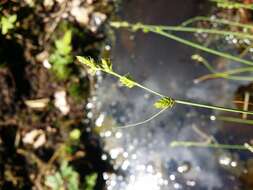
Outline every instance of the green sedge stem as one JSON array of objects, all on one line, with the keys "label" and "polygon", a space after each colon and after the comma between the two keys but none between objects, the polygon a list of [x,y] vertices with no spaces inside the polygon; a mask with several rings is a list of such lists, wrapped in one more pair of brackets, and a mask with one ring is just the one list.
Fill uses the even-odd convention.
[{"label": "green sedge stem", "polygon": [[[91,59],[87,59],[83,57],[79,56],[77,56],[77,59],[81,62],[85,64],[87,66],[91,68],[93,72],[100,71],[102,71],[112,75],[118,78],[120,81],[124,79],[124,80],[128,80],[128,83],[132,84],[129,86],[130,88],[136,86],[145,90],[162,98],[166,98],[167,97],[171,99],[170,97],[163,95],[147,87],[146,87],[139,83],[125,77],[113,71],[112,66],[111,64],[106,63],[106,61],[104,60],[102,60],[102,65],[96,65],[96,63]],[[216,106],[206,104],[198,103],[182,100],[173,99],[174,102],[179,104],[197,107],[211,109],[222,111],[238,113],[250,114],[253,115],[253,112],[228,108],[227,108]],[[170,107],[169,105],[168,109]]]},{"label": "green sedge stem", "polygon": [[194,147],[211,148],[216,148],[227,149],[244,150],[250,150],[244,145],[238,145],[224,144],[220,144],[208,143],[202,142],[186,141],[172,141],[170,144],[171,147]]},{"label": "green sedge stem", "polygon": [[[165,97],[165,95],[163,95],[155,91],[140,84],[134,81],[133,80],[134,85],[139,87],[140,88],[144,89],[144,90],[156,95],[160,97]],[[113,72],[108,73],[120,79],[122,76],[117,73]],[[105,72],[107,72],[105,70],[101,69],[99,70],[101,70]]]},{"label": "green sedge stem", "polygon": [[145,120],[137,123],[125,125],[126,126],[120,126],[114,129],[124,129],[134,127],[145,124],[149,122],[154,119],[160,115],[166,110],[169,109],[167,108],[169,107],[165,108],[161,110],[152,116]]},{"label": "green sedge stem", "polygon": [[243,59],[240,58],[226,53],[220,52],[216,50],[209,48],[203,46],[185,39],[179,37],[169,33],[164,32],[161,30],[152,30],[153,29],[149,30],[153,32],[169,38],[186,45],[194,48],[197,49],[204,51],[208,53],[222,57],[228,59],[242,63],[248,65],[253,65],[253,63],[250,61]]},{"label": "green sedge stem", "polygon": [[[175,103],[181,104],[184,105],[188,105],[190,106],[204,108],[217,110],[222,111],[237,113],[243,113],[253,115],[253,112],[251,112],[240,110],[235,109],[227,108],[216,106],[209,105],[200,103],[196,103],[188,101],[174,99]],[[149,92],[160,97],[168,97],[166,96],[161,94],[149,88],[144,86],[139,83],[133,81],[134,85],[139,87],[140,88],[144,89],[144,90]],[[110,74],[120,79],[122,76],[119,74],[113,71],[111,71],[109,72],[103,69],[99,69],[99,70]]]},{"label": "green sedge stem", "polygon": [[240,32],[234,32],[223,30],[210,29],[198,28],[190,27],[172,26],[165,26],[145,25],[146,27],[156,29],[154,28],[158,28],[165,31],[170,31],[183,32],[200,33],[216,34],[221,35],[230,35],[237,36],[235,37],[246,39],[244,38],[253,39],[253,35],[249,34],[247,34]]},{"label": "green sedge stem", "polygon": [[214,74],[216,73],[215,69],[211,66],[207,60],[199,55],[195,54],[196,55],[192,55],[192,59],[198,62],[203,64],[208,70],[209,71]]},{"label": "green sedge stem", "polygon": [[223,73],[228,75],[241,73],[245,72],[249,72],[253,71],[253,67],[241,67],[243,68],[238,68],[230,70],[228,70],[224,72]]},{"label": "green sedge stem", "polygon": [[205,75],[194,80],[195,83],[197,83],[210,79],[214,79],[221,78],[229,80],[244,81],[253,81],[253,77],[249,77],[237,76],[224,75],[212,74],[208,74],[210,75]]},{"label": "green sedge stem", "polygon": [[253,10],[253,8],[252,4],[246,4],[234,2],[232,2],[225,0],[211,0],[209,1],[217,3],[218,8],[219,7],[231,9],[238,9],[242,8],[246,9]]},{"label": "green sedge stem", "polygon": [[253,115],[253,112],[251,112],[240,110],[235,109],[227,108],[216,106],[205,104],[196,103],[182,100],[175,100],[175,103],[186,105],[197,107],[211,109],[221,111],[223,111],[237,113],[243,113]]},{"label": "green sedge stem", "polygon": [[227,122],[237,123],[244,124],[253,125],[253,120],[249,120],[238,118],[231,117],[221,116],[215,116],[215,119],[214,120],[222,121]]},{"label": "green sedge stem", "polygon": [[253,25],[239,23],[234,21],[230,21],[225,19],[219,19],[213,18],[215,19],[211,18],[202,16],[197,16],[199,17],[195,17],[188,20],[182,23],[181,26],[186,26],[191,24],[195,22],[202,21],[206,21],[210,22],[215,23],[226,25],[239,27],[248,29],[252,29],[253,27]]},{"label": "green sedge stem", "polygon": [[202,63],[203,63],[206,68],[212,73],[216,73],[215,69],[204,59]]},{"label": "green sedge stem", "polygon": [[170,33],[164,31],[158,27],[149,27],[149,25],[144,25],[139,23],[135,24],[130,24],[126,22],[112,22],[111,24],[112,26],[117,28],[121,27],[125,28],[129,28],[135,31],[136,30],[142,29],[144,31],[148,32],[152,32],[166,37],[183,44],[208,53],[222,57],[228,59],[242,63],[248,65],[253,65],[253,63],[250,61],[225,53],[221,52],[218,51],[201,45],[188,40],[186,40]]},{"label": "green sedge stem", "polygon": [[216,79],[217,78],[222,78],[230,80],[243,81],[253,81],[253,77],[247,76],[243,77],[245,76],[231,76],[227,75],[229,76],[224,75],[226,76],[221,75],[217,75]]},{"label": "green sedge stem", "polygon": [[253,71],[253,67],[242,67],[244,68],[239,68],[230,70],[223,72],[214,72],[213,74],[209,74],[201,77],[195,80],[198,81],[198,82],[201,81],[208,79],[221,78],[232,80],[243,81],[251,81],[253,80],[253,76],[234,76],[232,75],[246,72],[251,72]]}]

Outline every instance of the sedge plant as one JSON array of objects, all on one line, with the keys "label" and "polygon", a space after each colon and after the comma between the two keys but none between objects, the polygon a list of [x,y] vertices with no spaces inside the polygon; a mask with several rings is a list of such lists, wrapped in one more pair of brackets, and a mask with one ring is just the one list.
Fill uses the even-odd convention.
[{"label": "sedge plant", "polygon": [[[125,75],[121,75],[113,70],[112,63],[108,60],[103,59],[99,62],[95,62],[95,60],[91,58],[81,57],[83,56],[77,56],[78,61],[82,63],[88,67],[94,74],[99,71],[104,72],[117,78],[122,85],[126,87],[131,88],[137,87],[142,89],[160,98],[154,103],[154,107],[160,110],[159,112],[147,119],[143,121],[137,123],[119,127],[117,129],[133,127],[144,124],[159,116],[163,112],[166,110],[171,109],[174,105],[178,104],[209,109],[229,112],[249,114],[253,116],[253,112],[235,109],[228,108],[217,106],[200,103],[188,101],[189,100],[181,100],[164,95],[158,92],[135,81],[129,74]],[[195,142],[189,141],[173,141],[170,145],[174,147],[178,146],[191,147],[196,147],[219,148],[231,149],[244,150],[249,150],[249,147],[252,148],[249,144],[247,148],[245,145],[230,145],[214,143],[210,144],[210,143]]]},{"label": "sedge plant", "polygon": [[49,58],[50,63],[52,63],[52,69],[56,76],[60,79],[65,79],[70,75],[71,71],[69,67],[73,60],[73,56],[71,54],[72,48],[71,44],[72,38],[72,34],[71,30],[67,30],[62,38],[56,40],[55,43],[55,48]]},{"label": "sedge plant", "polygon": [[1,34],[4,35],[8,34],[9,31],[15,28],[17,19],[17,15],[13,14],[14,15],[2,16],[4,15],[0,16],[0,22]]},{"label": "sedge plant", "polygon": [[[139,30],[144,32],[145,33],[154,33],[160,35],[178,42],[185,45],[205,52],[211,54],[225,58],[234,61],[241,63],[241,64],[253,66],[253,62],[252,61],[241,58],[239,56],[235,56],[228,53],[222,52],[219,51],[205,46],[189,40],[184,39],[173,34],[172,35],[172,31],[192,32],[193,33],[199,32],[200,33],[207,33],[223,35],[230,35],[228,34],[234,35],[241,38],[245,37],[246,34],[242,32],[233,32],[220,30],[208,29],[196,28],[192,28],[180,26],[175,26],[173,27],[169,26],[147,25],[145,25],[141,23],[137,23],[133,24],[126,22],[113,22],[112,21],[111,26],[117,28],[125,28],[135,32]],[[247,37],[251,36],[252,39],[253,35],[247,35]]]},{"label": "sedge plant", "polygon": [[[176,41],[183,44],[199,50],[231,60],[245,65],[245,67],[235,69],[223,72],[217,72],[205,59],[198,55],[194,55],[192,58],[203,64],[211,73],[209,77],[216,78],[224,78],[234,80],[245,80],[249,81],[253,80],[253,77],[249,76],[237,76],[240,74],[253,71],[253,62],[238,56],[216,50],[189,40],[184,39],[178,36],[173,34],[173,32],[204,33],[225,36],[231,35],[236,37],[239,39],[247,39],[252,40],[253,36],[246,31],[253,28],[251,25],[243,24],[236,22],[223,19],[213,19],[206,17],[195,17],[185,22],[178,26],[168,26],[146,25],[141,23],[131,24],[127,22],[112,22],[110,26],[117,28],[125,28],[135,32],[139,30],[145,33],[154,33]],[[242,110],[227,108],[184,100],[181,100],[164,95],[149,88],[133,80],[133,78],[129,75],[120,75],[113,70],[111,62],[103,59],[97,64],[93,59],[77,56],[78,60],[90,68],[94,72],[101,71],[109,74],[119,79],[120,82],[125,86],[129,88],[138,87],[146,91],[159,97],[159,99],[154,103],[154,107],[161,110],[151,117],[141,122],[120,127],[118,128],[125,128],[137,126],[145,123],[159,116],[163,112],[168,109],[170,109],[176,104],[180,104],[190,106],[210,109],[229,112],[248,114],[252,114],[252,112]],[[200,147],[245,150],[252,150],[252,146],[223,144],[213,143],[207,143],[187,141],[173,141],[170,146]],[[188,26],[199,21],[206,21],[229,26],[237,27],[244,30],[237,30],[240,32],[233,32],[228,30],[212,29],[214,28],[208,29],[193,27]]]},{"label": "sedge plant", "polygon": [[244,145],[236,144],[224,144],[214,143],[204,142],[186,141],[172,141],[170,144],[171,147],[192,147],[205,148],[220,149],[224,149],[237,150],[248,151],[253,152],[253,147],[247,143],[242,144]]},{"label": "sedge plant", "polygon": [[[219,78],[223,78],[228,80],[245,81],[253,81],[253,76],[249,75],[245,75],[246,73],[251,74],[253,70],[253,68],[251,65],[247,66],[224,71],[225,72],[218,72],[208,63],[209,62],[199,55],[195,55],[191,57],[198,62],[203,64],[210,72],[212,74],[205,75],[197,79],[198,82],[209,79]],[[239,31],[243,31],[243,33],[247,33],[247,35],[252,36],[253,36],[250,32],[251,32],[253,28],[252,24],[239,23],[241,22],[217,18],[213,17],[198,16],[189,19],[182,23],[180,26],[188,27],[189,26],[199,22],[207,22],[215,26],[220,26],[228,28],[228,30],[231,28],[235,28]],[[243,57],[252,47],[253,46],[248,46],[238,57]],[[230,34],[233,36],[238,38],[239,39],[251,39],[249,38],[240,38],[240,36]],[[208,30],[219,30],[217,29],[212,28]]]},{"label": "sedge plant", "polygon": [[[252,25],[238,23],[238,22],[229,21],[224,19],[213,19],[206,17],[196,17],[184,22],[178,26],[172,26],[150,25],[145,25],[141,23],[137,23],[133,24],[126,22],[112,22],[110,26],[117,28],[125,28],[131,31],[135,32],[139,30],[148,33],[154,33],[160,35],[178,42],[191,47],[205,52],[211,54],[230,60],[240,63],[245,66],[237,69],[227,71],[223,72],[217,72],[205,61],[200,61],[210,70],[212,70],[210,75],[206,76],[201,79],[219,78],[223,78],[231,80],[248,81],[253,81],[253,76],[242,76],[242,74],[247,73],[252,73],[253,67],[253,61],[249,60],[243,58],[238,55],[233,55],[229,53],[219,51],[203,45],[180,37],[171,32],[181,32],[200,33],[213,34],[223,36],[228,36],[228,35],[236,37],[239,39],[246,39],[251,40],[253,39],[253,35],[246,31],[252,29]],[[233,26],[240,28],[238,29],[243,29],[243,32],[234,32],[227,30],[222,30],[213,28],[209,29],[188,26],[199,21],[206,21],[224,25]]]},{"label": "sedge plant", "polygon": [[98,63],[96,63],[94,59],[80,56],[77,56],[78,61],[89,67],[93,73],[96,73],[97,71],[101,71],[111,75],[119,79],[120,82],[125,86],[129,88],[137,87],[142,89],[160,98],[153,104],[155,108],[163,110],[171,108],[176,104],[180,104],[190,106],[203,108],[216,110],[230,112],[239,113],[243,113],[253,115],[253,112],[223,107],[211,105],[184,100],[176,99],[160,93],[133,80],[133,79],[129,74],[125,75],[122,75],[118,73],[113,70],[112,64],[110,61],[103,59]]}]

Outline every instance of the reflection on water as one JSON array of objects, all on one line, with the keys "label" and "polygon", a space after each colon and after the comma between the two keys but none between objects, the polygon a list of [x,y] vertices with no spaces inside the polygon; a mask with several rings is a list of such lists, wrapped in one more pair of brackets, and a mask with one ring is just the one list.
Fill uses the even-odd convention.
[{"label": "reflection on water", "polygon": [[[107,76],[100,82],[97,94],[99,102],[97,106],[100,114],[96,121],[97,129],[104,140],[106,149],[109,155],[102,155],[103,160],[111,159],[118,174],[103,173],[106,181],[108,190],[138,190],[142,189],[149,190],[194,189],[239,189],[239,183],[234,176],[228,173],[224,168],[229,167],[238,168],[238,162],[233,156],[222,150],[175,148],[170,148],[169,143],[173,140],[192,140],[201,141],[210,140],[217,129],[209,119],[212,112],[208,110],[177,106],[163,114],[157,119],[147,124],[133,128],[115,130],[111,127],[142,121],[157,111],[151,106],[157,98],[144,92],[140,89],[127,89],[120,87],[115,79]],[[175,97],[182,97],[215,104],[225,105],[232,97],[233,86],[228,85],[226,81],[213,81],[203,84],[193,84],[194,78],[206,72],[204,68],[195,64],[190,60],[193,50],[177,43],[152,34],[132,34],[122,30],[117,32],[117,39],[112,51],[115,69],[121,73],[131,73],[135,79],[147,86],[164,94]],[[139,21],[150,24],[177,24],[195,15],[198,9],[196,0],[179,0],[175,1],[157,0],[137,0],[124,3],[121,17],[131,22]]]}]

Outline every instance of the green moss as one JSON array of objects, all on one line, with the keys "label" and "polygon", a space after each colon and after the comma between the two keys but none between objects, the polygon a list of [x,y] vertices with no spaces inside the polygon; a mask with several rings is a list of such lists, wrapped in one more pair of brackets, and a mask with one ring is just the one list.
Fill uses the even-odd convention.
[{"label": "green moss", "polygon": [[98,175],[97,173],[93,173],[85,177],[85,188],[83,189],[88,190],[94,190],[96,183],[96,182]]},{"label": "green moss", "polygon": [[72,39],[72,33],[69,29],[64,35],[63,37],[55,41],[55,49],[53,53],[51,55],[49,59],[50,63],[52,63],[52,69],[53,71],[59,79],[64,79],[68,78],[71,72],[71,70],[69,67],[69,63],[70,65],[73,61],[73,56],[71,55],[72,49],[71,41]]},{"label": "green moss", "polygon": [[73,129],[69,134],[70,139],[75,141],[79,140],[79,139],[81,135],[81,131],[78,129]]},{"label": "green moss", "polygon": [[15,15],[2,16],[1,19],[0,24],[1,28],[1,32],[4,36],[5,35],[10,31],[8,30],[11,30],[15,28],[15,24],[17,19],[17,15],[13,14]]},{"label": "green moss", "polygon": [[69,166],[67,162],[63,162],[60,167],[59,171],[55,172],[55,173],[56,174],[47,176],[45,180],[45,184],[53,190],[56,190],[65,189],[65,187],[69,190],[79,190],[79,176],[77,172],[70,166]]}]

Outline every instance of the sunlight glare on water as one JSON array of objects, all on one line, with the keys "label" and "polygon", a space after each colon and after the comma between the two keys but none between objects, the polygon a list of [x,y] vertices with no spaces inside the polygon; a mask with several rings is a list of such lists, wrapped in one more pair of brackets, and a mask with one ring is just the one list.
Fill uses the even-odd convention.
[{"label": "sunlight glare on water", "polygon": [[[96,122],[98,130],[105,143],[105,149],[110,156],[103,155],[102,159],[111,161],[117,174],[104,174],[108,190],[167,190],[180,189],[199,190],[206,189],[210,190],[215,189],[230,190],[222,176],[218,171],[219,167],[227,161],[222,158],[219,160],[210,149],[173,148],[168,145],[173,140],[194,140],[205,141],[205,131],[215,134],[214,121],[210,122],[210,115],[215,114],[210,111],[177,106],[161,115],[153,121],[137,127],[125,129],[115,129],[115,127],[135,123],[148,118],[157,111],[152,107],[157,98],[137,88],[129,89],[119,86],[116,79],[103,74],[104,78],[97,90],[101,115],[98,115]],[[154,35],[129,34],[123,30],[118,30],[116,38],[116,44],[112,46],[113,62],[115,70],[121,74],[130,73],[135,80],[161,93],[174,97],[181,97],[206,102],[210,104],[223,104],[231,93],[226,93],[227,88],[226,83],[215,82],[195,85],[193,80],[202,73],[205,68],[193,66],[190,62],[193,50],[169,40],[167,41]],[[175,25],[195,15],[195,0],[159,1],[136,0],[125,4],[124,11],[129,15],[122,18],[132,22],[138,20],[139,22]],[[160,11],[149,14],[155,7]],[[135,36],[134,40],[129,40],[129,36]],[[231,166],[235,166],[237,162],[230,162]],[[141,10],[134,8],[142,6]],[[180,8],[180,13],[176,11]]]}]

